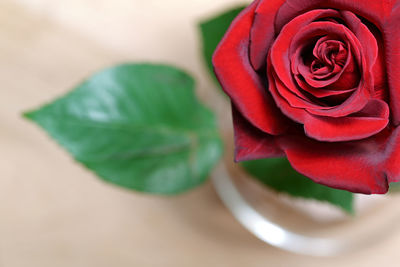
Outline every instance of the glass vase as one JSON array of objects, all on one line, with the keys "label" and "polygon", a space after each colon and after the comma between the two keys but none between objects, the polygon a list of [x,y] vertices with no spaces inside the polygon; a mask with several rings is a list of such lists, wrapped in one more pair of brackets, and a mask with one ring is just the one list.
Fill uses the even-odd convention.
[{"label": "glass vase", "polygon": [[362,249],[368,246],[372,246],[386,237],[396,229],[400,218],[399,194],[375,195],[369,195],[355,194],[355,214],[348,214],[333,205],[323,202],[292,197],[286,194],[273,191],[253,178],[242,169],[239,164],[233,162],[232,133],[226,136],[227,153],[224,162],[217,167],[212,178],[216,190],[223,202],[241,224],[262,241],[285,250],[301,254],[316,256],[332,256]]}]

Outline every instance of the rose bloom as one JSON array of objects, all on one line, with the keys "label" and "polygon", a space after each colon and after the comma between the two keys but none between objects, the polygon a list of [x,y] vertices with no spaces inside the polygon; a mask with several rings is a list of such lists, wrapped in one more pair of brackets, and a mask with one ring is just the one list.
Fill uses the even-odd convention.
[{"label": "rose bloom", "polygon": [[386,193],[390,182],[400,181],[400,78],[400,0],[256,0],[235,19],[214,54],[213,63],[217,77],[224,90],[231,97],[235,137],[235,160],[239,161],[286,156],[294,169],[318,183],[359,193]]}]

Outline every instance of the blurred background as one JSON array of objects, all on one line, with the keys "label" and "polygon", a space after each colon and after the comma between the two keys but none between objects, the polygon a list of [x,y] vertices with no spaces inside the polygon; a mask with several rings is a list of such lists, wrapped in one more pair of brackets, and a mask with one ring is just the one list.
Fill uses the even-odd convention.
[{"label": "blurred background", "polygon": [[189,71],[197,80],[199,98],[215,108],[226,105],[225,100],[218,92],[203,63],[200,50],[200,37],[197,25],[200,20],[244,2],[231,0],[37,0],[0,0],[0,171],[0,266],[13,267],[31,267],[146,266],[182,267],[187,266],[356,266],[399,266],[397,256],[400,245],[400,234],[396,232],[383,242],[376,243],[367,250],[335,258],[315,258],[290,254],[262,243],[240,226],[219,200],[210,182],[191,192],[174,198],[156,197],[131,192],[106,184],[76,163],[37,127],[21,118],[20,113],[60,96],[95,71],[117,63],[133,61],[169,63]]}]

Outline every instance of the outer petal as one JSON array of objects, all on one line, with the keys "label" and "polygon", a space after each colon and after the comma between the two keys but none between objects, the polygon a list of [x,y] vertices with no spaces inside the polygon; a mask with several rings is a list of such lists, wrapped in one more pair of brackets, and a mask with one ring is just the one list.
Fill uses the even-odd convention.
[{"label": "outer petal", "polygon": [[367,0],[306,0],[308,1],[300,0],[286,0],[277,13],[275,23],[275,28],[278,33],[280,29],[296,16],[305,12],[306,11],[319,8],[334,8],[340,10],[348,10],[367,19],[379,27],[382,25],[385,20],[389,17],[394,6],[397,0],[387,0],[383,1]]},{"label": "outer petal", "polygon": [[[294,169],[318,183],[326,185],[335,188],[342,189],[357,193],[372,194],[383,194],[387,192],[388,188],[388,181],[397,181],[400,177],[399,169],[393,161],[397,160],[396,153],[390,153],[385,151],[385,146],[391,146],[391,143],[396,143],[398,149],[400,141],[399,131],[397,129],[389,139],[387,133],[383,133],[372,138],[356,142],[328,143],[315,141],[306,137],[296,136],[285,136],[280,139],[279,143],[285,152]],[[386,168],[389,164],[392,168],[391,178],[388,180],[388,171]]]},{"label": "outer petal", "polygon": [[393,133],[389,140],[387,141],[386,145],[386,149],[382,155],[383,159],[380,167],[384,170],[388,181],[391,182],[400,182],[400,128],[398,127]]},{"label": "outer petal", "polygon": [[248,122],[246,120],[235,107],[236,106],[232,105],[232,112],[234,128],[235,148],[235,161],[242,161],[274,157],[282,157],[284,154],[282,150],[278,147],[273,136],[267,134],[262,132],[253,126]]},{"label": "outer petal", "polygon": [[399,126],[400,122],[400,79],[400,45],[399,47],[400,39],[400,33],[399,29],[400,21],[400,1],[396,1],[397,4],[392,13],[390,17],[384,25],[383,27],[385,35],[384,35],[386,54],[386,65],[388,78],[388,82],[390,89],[390,106],[394,123]]},{"label": "outer petal", "polygon": [[256,10],[256,14],[251,32],[250,55],[250,59],[253,66],[258,71],[265,63],[265,59],[267,55],[269,49],[275,37],[274,22],[276,14],[281,6],[286,0],[268,0],[266,1],[260,1]]},{"label": "outer petal", "polygon": [[273,100],[265,88],[265,84],[252,67],[249,60],[249,36],[254,16],[258,1],[255,1],[240,14],[234,21],[223,39],[216,50],[213,57],[213,63],[216,74],[224,90],[231,98],[234,104],[245,118],[255,126],[261,130],[271,134],[281,134],[286,130],[287,126],[286,120],[273,101]]},{"label": "outer petal", "polygon": [[329,143],[316,141],[306,137],[298,135],[277,136],[275,138],[258,130],[248,123],[234,107],[233,109],[235,129],[236,161],[240,161],[271,157],[281,157],[283,150],[294,169],[318,183],[335,188],[342,189],[357,193],[372,194],[386,194],[389,182],[400,182],[400,127],[392,130],[386,130],[375,136],[361,141]]}]

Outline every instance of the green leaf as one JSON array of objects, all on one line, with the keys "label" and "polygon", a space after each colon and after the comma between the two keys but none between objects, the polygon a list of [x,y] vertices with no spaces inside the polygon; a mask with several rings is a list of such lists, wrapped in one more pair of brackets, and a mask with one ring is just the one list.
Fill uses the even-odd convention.
[{"label": "green leaf", "polygon": [[391,184],[390,182],[389,193],[400,193],[400,182],[392,182]]},{"label": "green leaf", "polygon": [[243,162],[242,165],[246,171],[264,184],[279,192],[283,192],[291,195],[295,197],[300,197],[309,199],[313,199],[321,201],[325,201],[337,206],[349,213],[354,213],[353,204],[353,194],[347,191],[335,189],[315,183],[311,180],[295,171],[291,166],[289,162],[286,158],[272,158],[270,159],[265,159]]},{"label": "green leaf", "polygon": [[204,59],[211,74],[215,78],[213,70],[212,61],[212,56],[219,43],[228,29],[231,23],[234,19],[246,6],[240,6],[218,15],[203,21],[199,25],[202,37],[202,47]]},{"label": "green leaf", "polygon": [[107,181],[123,187],[145,192],[161,194],[177,194],[192,188],[204,182],[212,168],[219,161],[222,151],[222,143],[217,130],[214,114],[200,104],[194,95],[194,82],[192,78],[180,70],[169,66],[138,64],[126,64],[107,69],[96,74],[65,96],[37,110],[23,114],[42,127],[79,162]]}]

